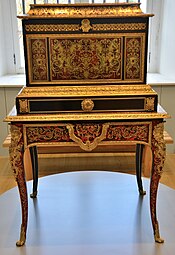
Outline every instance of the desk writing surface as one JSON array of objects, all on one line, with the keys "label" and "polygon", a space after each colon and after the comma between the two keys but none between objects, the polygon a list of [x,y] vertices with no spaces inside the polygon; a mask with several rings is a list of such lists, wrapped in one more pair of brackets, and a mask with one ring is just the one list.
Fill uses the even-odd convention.
[{"label": "desk writing surface", "polygon": [[170,118],[170,115],[166,113],[166,112],[159,104],[158,107],[158,111],[155,113],[141,113],[135,112],[129,113],[131,112],[115,113],[89,113],[69,114],[44,114],[31,115],[23,116],[17,115],[15,105],[9,115],[6,117],[4,121],[9,122],[19,122],[34,121],[38,122],[47,121],[68,121],[81,120],[85,121],[96,120],[122,120],[131,119],[136,120],[140,119],[144,120],[149,119],[164,119]]}]

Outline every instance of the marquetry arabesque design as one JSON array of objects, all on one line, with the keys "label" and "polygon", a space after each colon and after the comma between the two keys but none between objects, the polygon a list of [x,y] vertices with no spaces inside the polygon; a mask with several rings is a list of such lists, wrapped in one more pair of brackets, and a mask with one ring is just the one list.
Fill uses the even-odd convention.
[{"label": "marquetry arabesque design", "polygon": [[142,49],[142,42],[141,37],[132,38],[128,37],[126,39],[126,56],[125,54],[126,71],[125,78],[128,79],[140,79],[142,70],[141,69],[141,61],[142,57],[141,53]]},{"label": "marquetry arabesque design", "polygon": [[31,55],[31,60],[32,78],[34,80],[48,80],[48,69],[47,64],[48,66],[48,61],[47,56],[48,58],[47,50],[46,39],[44,38],[37,39],[37,38],[35,39],[31,39],[31,51],[30,49]]},{"label": "marquetry arabesque design", "polygon": [[131,142],[138,141],[149,144],[150,142],[151,127],[149,122],[145,123],[125,123],[127,124],[119,123],[88,123],[78,124],[72,125],[74,124],[42,125],[25,125],[25,137],[28,139],[25,142],[25,147],[32,144],[43,143],[58,143],[67,142],[71,143],[74,142],[79,145],[82,149],[86,151],[90,151],[96,148],[101,141],[109,142],[126,142],[130,141]]},{"label": "marquetry arabesque design", "polygon": [[122,79],[121,75],[122,43],[122,38],[108,38],[76,39],[50,39],[50,45],[51,67],[51,76],[52,80],[69,80],[82,79],[80,80],[89,79]]},{"label": "marquetry arabesque design", "polygon": [[[118,36],[110,34],[111,35],[101,36],[99,37],[92,34],[90,39],[85,37],[79,38],[73,38],[69,36],[64,37],[61,34],[59,38],[49,37],[49,46],[46,38],[39,36],[36,38],[28,37],[28,55],[30,59],[29,65],[29,69],[31,82],[42,82],[51,80],[52,82],[63,81],[84,81],[93,80],[94,82],[97,80],[121,82],[135,81],[133,82],[143,81],[144,77],[144,56],[145,38],[143,34],[136,34],[132,35],[126,34],[126,37],[118,35]],[[123,70],[123,50],[124,50],[124,61],[125,65]],[[125,39],[125,49],[123,49],[123,43]],[[50,71],[49,68],[49,62],[50,64]],[[123,72],[124,74],[124,80],[123,77]]]}]

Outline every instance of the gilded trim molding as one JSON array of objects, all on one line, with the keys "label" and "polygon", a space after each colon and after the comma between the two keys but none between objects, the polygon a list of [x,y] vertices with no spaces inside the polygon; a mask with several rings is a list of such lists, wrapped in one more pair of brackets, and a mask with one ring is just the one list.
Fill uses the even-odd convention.
[{"label": "gilded trim molding", "polygon": [[18,98],[29,97],[29,98],[38,97],[42,97],[46,96],[53,97],[62,96],[60,97],[85,96],[112,96],[116,95],[119,96],[124,95],[122,96],[137,95],[157,95],[157,93],[148,85],[115,85],[111,86],[111,85],[107,86],[103,85],[99,86],[94,85],[94,86],[88,85],[90,86],[54,86],[44,87],[46,86],[40,87],[24,87],[18,96]]},{"label": "gilded trim molding", "polygon": [[[123,23],[125,24],[120,23],[118,24],[93,24],[88,26],[88,31],[85,31],[84,25],[70,24],[26,24],[25,26],[25,30],[28,32],[56,32],[69,31],[73,32],[78,31],[82,29],[84,33],[85,32],[89,32],[90,28],[93,31],[125,31],[129,30],[133,31],[138,30],[145,30],[146,28],[146,24],[144,23]],[[82,21],[83,22],[85,19],[82,20]]]},{"label": "gilded trim molding", "polygon": [[85,121],[97,120],[101,121],[102,120],[121,120],[134,119],[138,120],[144,119],[142,120],[153,119],[165,119],[170,118],[170,115],[165,112],[159,113],[161,112],[124,112],[122,113],[115,112],[111,113],[74,113],[66,114],[68,113],[60,114],[37,114],[24,116],[18,115],[10,115],[6,117],[4,121],[7,122],[14,122],[12,121],[19,122],[38,121],[40,122],[45,121],[49,122],[50,121],[66,121],[87,120]]}]

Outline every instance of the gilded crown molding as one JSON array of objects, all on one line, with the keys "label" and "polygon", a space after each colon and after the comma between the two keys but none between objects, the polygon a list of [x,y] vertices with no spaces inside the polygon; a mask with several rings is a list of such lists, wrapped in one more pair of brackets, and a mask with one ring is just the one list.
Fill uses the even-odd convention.
[{"label": "gilded crown molding", "polygon": [[126,95],[156,95],[156,92],[148,85],[116,85],[106,86],[102,85],[100,86],[96,85],[98,86],[93,85],[95,86],[60,86],[38,87],[24,87],[23,89],[18,96],[18,98],[26,97],[42,97],[46,96],[53,97],[60,96],[64,97],[81,96],[97,96]]},{"label": "gilded crown molding", "polygon": [[60,18],[67,17],[65,18],[80,17],[114,17],[118,16],[122,17],[129,16],[154,16],[151,14],[144,14],[140,8],[140,4],[136,3],[120,3],[116,4],[67,4],[63,5],[55,4],[41,4],[35,5],[37,4],[31,4],[29,12],[25,15],[17,16],[20,18],[27,19],[35,17],[40,18],[46,18],[51,17],[56,18]]}]

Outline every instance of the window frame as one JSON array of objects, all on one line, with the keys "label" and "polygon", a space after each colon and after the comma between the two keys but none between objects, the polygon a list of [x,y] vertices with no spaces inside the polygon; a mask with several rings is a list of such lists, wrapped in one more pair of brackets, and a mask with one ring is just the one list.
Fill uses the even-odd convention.
[{"label": "window frame", "polygon": [[[156,17],[150,18],[150,23],[148,47],[148,66],[147,68],[148,72],[157,72],[158,70],[158,64],[159,58],[157,53],[158,53],[159,46],[157,47],[159,44],[158,40],[160,36],[160,19],[161,15],[162,3],[163,0],[147,0],[147,12],[150,13],[154,13]],[[8,63],[8,66],[13,65],[13,66],[14,67],[9,69],[14,70],[14,73],[19,74],[25,73],[25,67],[21,66],[20,45],[19,40],[18,29],[18,25],[16,15],[17,17],[17,11],[16,0],[7,0],[7,1],[9,5],[9,10],[11,18],[11,31],[13,39],[13,55],[12,57],[7,59],[7,63],[8,62],[13,60],[13,63]],[[154,19],[154,23],[153,21],[152,19]],[[6,40],[7,42],[8,44],[8,40]]]},{"label": "window frame", "polygon": [[23,65],[22,67],[21,58],[21,54],[22,52],[20,50],[19,33],[18,29],[17,12],[16,0],[12,0],[14,1],[10,1],[10,6],[11,10],[14,10],[11,12],[12,20],[13,20],[12,25],[13,33],[13,37],[14,43],[13,41],[14,47],[14,56],[13,56],[16,72],[17,73],[24,73],[25,69],[24,71],[25,67]]}]

